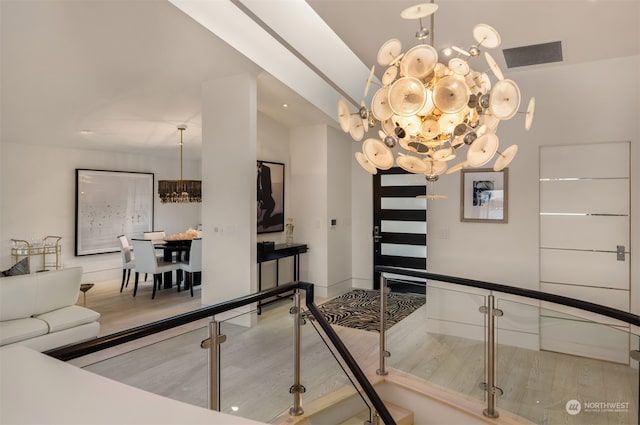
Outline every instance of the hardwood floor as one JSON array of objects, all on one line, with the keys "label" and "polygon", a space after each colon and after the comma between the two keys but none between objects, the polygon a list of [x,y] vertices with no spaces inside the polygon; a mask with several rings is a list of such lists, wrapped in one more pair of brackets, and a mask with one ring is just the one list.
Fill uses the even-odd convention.
[{"label": "hardwood floor", "polygon": [[[498,409],[515,413],[541,424],[635,424],[638,417],[638,370],[623,365],[549,352],[527,350],[501,345],[498,350],[498,384],[505,392],[498,399]],[[256,326],[249,328],[228,323],[221,326],[228,339],[221,347],[223,363],[222,388],[222,410],[262,421],[270,420],[293,402],[287,390],[292,383],[292,319],[289,313],[290,302],[284,301],[265,308],[261,316],[256,317]],[[207,337],[207,319],[186,327],[125,345],[71,362],[102,375],[176,399],[203,406],[207,406],[207,356],[198,343]],[[387,364],[390,368],[407,373],[421,381],[482,401],[484,395],[478,384],[484,380],[483,347],[481,342],[443,335],[429,334],[424,329],[426,310],[424,306],[392,328],[387,335],[388,349],[392,354]],[[188,292],[161,289],[151,301],[151,283],[141,284],[136,297],[132,297],[132,286],[119,293],[120,282],[100,283],[87,293],[87,306],[101,313],[101,336],[201,307],[198,288],[191,298]],[[348,384],[348,380],[314,329],[308,325],[303,327],[303,384],[307,389],[304,398],[306,404]],[[375,370],[378,366],[378,333],[335,326],[338,333],[367,375],[376,380]],[[594,410],[571,416],[566,413],[565,404],[571,399],[600,403],[614,402],[629,403],[627,410],[613,412]]]},{"label": "hardwood floor", "polygon": [[[101,325],[99,336],[104,336],[197,309],[202,307],[200,296],[200,287],[194,287],[194,297],[191,297],[189,291],[178,292],[176,288],[158,290],[155,299],[151,299],[152,289],[152,280],[151,276],[146,283],[141,275],[136,297],[133,297],[133,274],[127,288],[120,292],[121,281],[117,280],[96,283],[86,294],[86,307],[95,310],[101,314],[99,321]],[[204,319],[200,321],[138,340],[134,341],[81,358],[73,360],[69,363],[82,367],[133,350],[143,347],[185,332],[207,326],[208,320]],[[83,295],[77,301],[78,306],[84,304]]]},{"label": "hardwood floor", "polygon": [[[152,286],[152,278],[150,277],[144,282],[144,276],[141,276],[136,297],[133,297],[133,274],[128,287],[124,289],[122,293],[119,292],[121,284],[120,280],[100,282],[86,293],[86,307],[101,313],[100,321],[101,325],[100,337],[106,335],[123,330],[196,309],[201,307],[199,286],[194,288],[194,297],[191,297],[189,291],[178,292],[176,288],[158,290],[155,299],[151,300]],[[77,302],[80,306],[83,302],[82,295]]]}]

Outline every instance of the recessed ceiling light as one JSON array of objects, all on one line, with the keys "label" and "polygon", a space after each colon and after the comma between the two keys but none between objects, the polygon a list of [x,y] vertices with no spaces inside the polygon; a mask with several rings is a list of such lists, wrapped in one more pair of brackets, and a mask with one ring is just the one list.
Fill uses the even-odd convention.
[{"label": "recessed ceiling light", "polygon": [[84,129],[79,132],[84,135],[88,135],[93,134],[93,131],[89,129]]},{"label": "recessed ceiling light", "polygon": [[287,103],[283,103],[282,106],[284,108],[288,108],[289,105]]}]

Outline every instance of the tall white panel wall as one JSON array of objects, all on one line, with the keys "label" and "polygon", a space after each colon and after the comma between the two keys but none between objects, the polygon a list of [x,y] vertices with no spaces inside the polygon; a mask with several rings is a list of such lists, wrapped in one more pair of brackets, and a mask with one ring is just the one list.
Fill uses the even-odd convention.
[{"label": "tall white panel wall", "polygon": [[373,241],[372,237],[373,221],[373,185],[372,176],[361,168],[354,157],[354,153],[361,150],[361,143],[352,142],[350,159],[352,172],[351,176],[352,208],[353,217],[352,228],[353,245],[352,250],[352,263],[353,287],[365,289],[373,289]]},{"label": "tall white panel wall", "polygon": [[[322,125],[316,126],[295,128],[291,130],[290,145],[291,162],[290,209],[296,222],[295,240],[309,245],[309,251],[301,256],[301,279],[315,284],[316,295],[321,298],[332,297],[351,288],[352,263],[351,258],[352,233],[351,226],[352,215],[351,206],[351,143],[345,135],[337,130]],[[335,227],[330,224],[331,218],[336,220]]]},{"label": "tall white panel wall", "polygon": [[327,199],[327,126],[320,125],[309,127],[301,127],[292,129],[290,134],[291,178],[292,211],[297,223],[295,229],[297,242],[307,243],[310,249],[301,257],[300,272],[301,279],[316,284],[316,294],[322,296],[326,294],[328,286],[327,259],[327,232],[328,226]]},{"label": "tall white panel wall", "polygon": [[[352,194],[350,182],[351,176],[350,170],[351,160],[351,142],[345,139],[344,133],[329,126],[328,130],[327,197],[327,206],[329,225],[327,233],[328,259],[328,278],[329,294],[333,295],[351,289],[352,265],[351,251],[352,237],[351,198]],[[331,224],[334,219],[336,224]]]}]

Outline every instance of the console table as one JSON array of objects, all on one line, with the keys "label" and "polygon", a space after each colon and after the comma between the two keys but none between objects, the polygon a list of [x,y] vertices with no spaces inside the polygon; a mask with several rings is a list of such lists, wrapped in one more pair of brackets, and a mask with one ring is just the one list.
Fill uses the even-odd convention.
[{"label": "console table", "polygon": [[[299,258],[300,254],[307,252],[308,248],[307,244],[276,244],[273,249],[267,250],[258,250],[257,254],[258,270],[258,291],[262,291],[262,263],[275,260],[276,262],[276,286],[278,286],[279,276],[279,259],[289,257],[293,257],[294,262],[293,269],[293,281],[299,280]],[[266,302],[258,303],[258,314],[261,314],[261,306],[269,303],[270,301]]]}]

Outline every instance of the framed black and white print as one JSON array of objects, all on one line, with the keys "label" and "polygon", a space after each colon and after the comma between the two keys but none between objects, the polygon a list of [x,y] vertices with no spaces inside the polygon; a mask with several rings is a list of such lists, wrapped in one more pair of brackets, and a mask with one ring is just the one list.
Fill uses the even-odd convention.
[{"label": "framed black and white print", "polygon": [[266,233],[280,232],[284,231],[284,164],[282,163],[263,161],[257,160],[257,234]]},{"label": "framed black and white print", "polygon": [[153,230],[153,215],[154,173],[148,173],[83,169],[76,169],[76,216],[75,255],[79,256],[115,252],[119,251],[120,247],[117,237],[123,234],[129,238],[142,237],[144,231]]},{"label": "framed black and white print", "polygon": [[477,222],[508,223],[508,168],[500,171],[495,171],[492,169],[461,169],[461,205],[460,209],[461,221],[466,222]]}]

